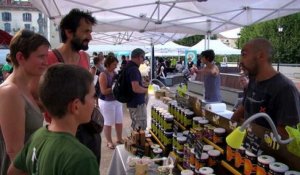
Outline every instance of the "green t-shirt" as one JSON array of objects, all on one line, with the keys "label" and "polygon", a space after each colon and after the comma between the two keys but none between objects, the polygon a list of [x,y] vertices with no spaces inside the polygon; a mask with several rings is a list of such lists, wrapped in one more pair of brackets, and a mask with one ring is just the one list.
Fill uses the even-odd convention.
[{"label": "green t-shirt", "polygon": [[70,134],[61,132],[50,132],[45,126],[36,131],[34,134],[26,144],[20,153],[19,153],[14,161],[14,166],[19,169],[24,171],[32,175],[100,175],[99,169],[96,158],[91,151],[78,141],[75,137]]}]

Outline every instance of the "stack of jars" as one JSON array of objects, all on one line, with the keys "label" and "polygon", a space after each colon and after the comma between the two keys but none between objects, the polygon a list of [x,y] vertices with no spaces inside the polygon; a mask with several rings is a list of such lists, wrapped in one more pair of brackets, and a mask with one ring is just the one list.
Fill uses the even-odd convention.
[{"label": "stack of jars", "polygon": [[166,148],[172,148],[173,127],[174,123],[174,116],[167,111],[167,110],[157,106],[153,105],[151,108],[151,117],[152,115],[151,123],[151,127],[153,132],[158,138]]},{"label": "stack of jars", "polygon": [[188,129],[192,128],[192,124],[194,115],[194,112],[188,109],[184,108],[183,108],[179,106],[178,105],[176,101],[170,101],[168,105],[168,111],[174,116],[175,120],[185,127],[187,129]]},{"label": "stack of jars", "polygon": [[240,171],[244,173],[242,174],[248,175],[252,174],[263,175],[270,175],[277,174],[275,175],[283,174],[281,175],[290,174],[291,172],[295,175],[300,173],[295,171],[288,171],[289,167],[286,165],[280,162],[276,162],[274,157],[267,155],[262,155],[258,156],[247,150],[243,147],[241,147],[238,149],[234,149],[228,146],[227,145],[226,154],[226,160],[229,162],[233,163],[235,168]]}]

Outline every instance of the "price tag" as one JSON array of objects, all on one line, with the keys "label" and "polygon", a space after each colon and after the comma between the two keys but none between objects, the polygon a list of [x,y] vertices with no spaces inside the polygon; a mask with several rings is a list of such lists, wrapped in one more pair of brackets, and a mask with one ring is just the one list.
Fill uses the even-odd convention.
[{"label": "price tag", "polygon": [[189,132],[187,136],[187,142],[191,148],[194,144],[195,139],[196,141],[196,137],[194,133],[190,132]]},{"label": "price tag", "polygon": [[195,147],[194,152],[195,150],[195,154],[197,157],[201,157],[201,155],[203,151],[203,149],[204,143],[199,140],[196,140],[195,143]]},{"label": "price tag", "polygon": [[255,133],[247,132],[246,138],[244,140],[244,145],[245,149],[246,149],[256,155],[258,155],[260,153],[260,149],[261,139],[254,134]]}]

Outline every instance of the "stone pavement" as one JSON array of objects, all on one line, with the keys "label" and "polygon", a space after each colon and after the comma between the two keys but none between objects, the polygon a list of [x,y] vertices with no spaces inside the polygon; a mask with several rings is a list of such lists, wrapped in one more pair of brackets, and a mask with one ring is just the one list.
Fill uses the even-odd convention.
[{"label": "stone pavement", "polygon": [[[101,175],[108,175],[108,170],[112,157],[114,150],[111,149],[106,146],[106,142],[107,143],[103,132],[102,131],[101,138],[102,136],[101,152],[101,156],[100,171]],[[123,112],[124,116],[123,121],[123,138],[125,138],[130,130],[131,120],[126,106],[124,103],[123,108]],[[115,129],[116,128],[112,127],[112,138],[114,142],[116,142],[116,138]]]}]

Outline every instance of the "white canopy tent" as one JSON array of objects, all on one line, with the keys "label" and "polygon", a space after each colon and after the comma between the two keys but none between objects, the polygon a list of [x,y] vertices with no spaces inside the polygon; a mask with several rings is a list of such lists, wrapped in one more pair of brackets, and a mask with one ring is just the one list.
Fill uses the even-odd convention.
[{"label": "white canopy tent", "polygon": [[164,44],[162,44],[154,45],[155,51],[156,53],[156,51],[165,52],[175,51],[176,52],[180,52],[184,53],[184,51],[189,49],[191,48],[187,46],[183,46],[175,43],[171,41],[168,42]]},{"label": "white canopy tent", "polygon": [[237,54],[237,55],[241,53],[241,50],[232,48],[226,45],[219,40],[210,40],[208,41],[209,45],[209,47],[204,46],[207,44],[204,39],[203,39],[195,45],[190,48],[192,50],[197,50],[198,55],[199,54],[203,51],[208,49],[213,49],[216,55],[226,55]]},{"label": "white canopy tent", "polygon": [[150,46],[140,45],[141,46],[135,45],[112,45],[108,44],[104,45],[91,45],[90,43],[89,48],[87,51],[88,53],[97,52],[97,53],[100,52],[130,52],[136,48],[140,48],[144,50],[145,51],[149,52],[150,50]]},{"label": "white canopy tent", "polygon": [[32,0],[32,4],[47,15],[50,19],[58,23],[62,17],[72,9],[77,8],[90,11],[96,18],[98,23],[94,28],[93,39],[98,44],[138,44],[140,45],[161,44],[191,35],[198,34],[215,34],[232,29],[292,14],[300,11],[300,0],[227,0],[222,6],[220,0],[125,0],[124,1],[114,0]]},{"label": "white canopy tent", "polygon": [[[99,51],[106,52],[118,52],[125,51],[130,52],[136,48],[140,48],[144,50],[148,54],[145,56],[151,56],[151,48],[150,46],[140,45],[108,45],[110,44],[102,45],[95,45],[91,44],[90,43],[89,48],[87,51],[88,53],[97,52],[101,52]],[[180,45],[171,41],[164,44],[158,44],[154,46],[155,56],[183,56],[186,49],[187,50],[191,48],[189,47]]]},{"label": "white canopy tent", "polygon": [[[180,52],[176,52],[172,51],[174,52],[155,52],[155,56],[162,57],[177,56],[184,56],[185,54]],[[151,53],[150,52],[146,54],[147,55],[144,56],[151,57]]]}]

